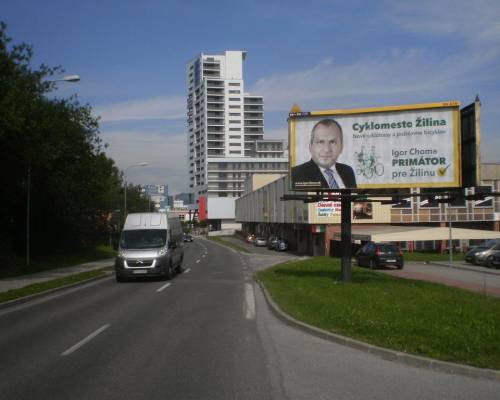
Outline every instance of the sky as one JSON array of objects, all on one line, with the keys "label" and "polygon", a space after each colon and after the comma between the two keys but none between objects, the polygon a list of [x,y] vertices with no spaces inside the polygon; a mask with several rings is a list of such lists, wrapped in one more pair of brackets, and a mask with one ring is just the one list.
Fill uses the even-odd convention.
[{"label": "sky", "polygon": [[38,68],[40,64],[63,67],[67,74],[79,74],[80,83],[60,83],[54,96],[65,97],[76,94],[80,102],[91,106],[95,116],[100,116],[100,136],[108,146],[106,152],[121,170],[138,163],[148,162],[148,166],[128,168],[127,181],[137,184],[168,184],[171,195],[188,191],[185,64],[200,54],[223,54],[225,50],[247,50],[244,68],[245,89],[248,93],[265,96],[265,138],[287,138],[287,115],[293,104],[297,104],[304,110],[341,109],[458,100],[463,106],[472,103],[478,94],[481,101],[481,162],[500,162],[500,0],[385,0],[373,1],[350,0],[268,1],[128,0],[45,0],[3,1],[0,14],[15,45],[23,42],[34,46],[33,68]]}]

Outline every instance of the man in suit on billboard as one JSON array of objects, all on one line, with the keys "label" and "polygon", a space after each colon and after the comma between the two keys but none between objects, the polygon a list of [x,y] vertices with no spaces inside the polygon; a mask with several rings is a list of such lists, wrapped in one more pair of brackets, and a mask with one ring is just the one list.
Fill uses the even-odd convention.
[{"label": "man in suit on billboard", "polygon": [[343,149],[343,138],[342,129],[338,123],[332,119],[323,119],[314,125],[311,134],[309,149],[311,156],[311,160],[307,162],[291,168],[291,175],[292,189],[317,189],[321,188],[330,189],[356,188],[356,182],[353,169],[348,165],[336,162]]}]

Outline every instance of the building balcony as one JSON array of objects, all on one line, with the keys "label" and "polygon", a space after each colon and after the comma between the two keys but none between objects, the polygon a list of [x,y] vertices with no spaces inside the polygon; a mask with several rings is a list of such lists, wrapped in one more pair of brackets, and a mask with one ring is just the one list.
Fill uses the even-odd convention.
[{"label": "building balcony", "polygon": [[207,88],[207,95],[224,95],[224,89],[222,88]]},{"label": "building balcony", "polygon": [[223,134],[208,134],[207,136],[207,140],[210,141],[224,141],[225,137],[225,135]]},{"label": "building balcony", "polygon": [[213,80],[207,80],[207,89],[210,88],[224,88],[224,83],[223,81]]},{"label": "building balcony", "polygon": [[244,103],[246,107],[247,103],[249,105],[263,105],[263,98],[261,97],[244,97]]},{"label": "building balcony", "polygon": [[263,113],[251,113],[245,112],[244,115],[245,122],[247,120],[258,120],[262,121],[264,118]]},{"label": "building balcony", "polygon": [[244,123],[246,127],[263,127],[263,120],[249,120],[245,119]]},{"label": "building balcony", "polygon": [[[207,96],[207,103],[213,103],[220,104],[224,104],[224,97],[222,96]],[[207,109],[209,108],[208,106]]]},{"label": "building balcony", "polygon": [[244,106],[244,110],[245,112],[249,112],[258,111],[263,112],[263,106],[255,105],[249,105],[245,104]]},{"label": "building balcony", "polygon": [[209,118],[213,117],[214,118],[224,118],[224,112],[220,111],[207,111],[207,117]]},{"label": "building balcony", "polygon": [[220,77],[220,71],[216,71],[206,70],[203,72],[203,76],[206,77]]}]

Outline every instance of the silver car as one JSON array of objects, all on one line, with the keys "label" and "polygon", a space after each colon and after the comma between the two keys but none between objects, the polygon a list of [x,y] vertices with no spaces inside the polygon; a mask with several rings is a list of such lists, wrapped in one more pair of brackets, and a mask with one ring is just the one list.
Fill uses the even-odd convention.
[{"label": "silver car", "polygon": [[485,265],[486,261],[490,255],[499,250],[500,250],[500,243],[498,243],[487,249],[477,252],[474,256],[474,264],[479,265]]},{"label": "silver car", "polygon": [[267,239],[263,237],[256,237],[254,241],[254,246],[263,247],[267,246]]}]

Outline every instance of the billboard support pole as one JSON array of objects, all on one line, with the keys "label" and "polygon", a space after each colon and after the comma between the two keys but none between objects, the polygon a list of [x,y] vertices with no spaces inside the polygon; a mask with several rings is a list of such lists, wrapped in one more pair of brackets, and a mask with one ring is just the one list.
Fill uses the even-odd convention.
[{"label": "billboard support pole", "polygon": [[351,261],[351,240],[352,236],[351,223],[351,191],[345,191],[341,197],[341,240],[342,248],[341,271],[341,278],[342,282],[349,282],[352,280]]}]

